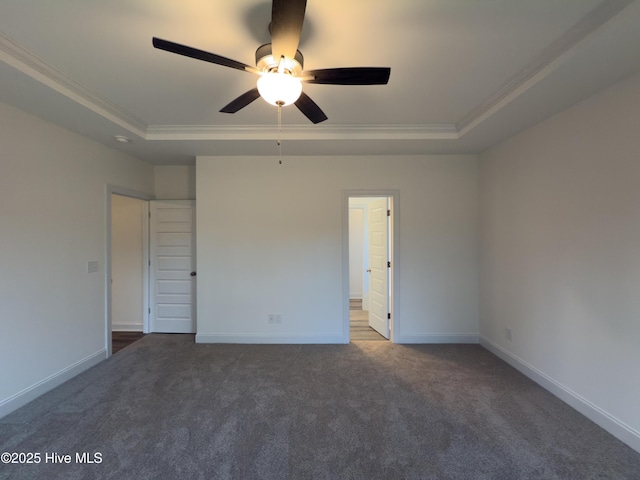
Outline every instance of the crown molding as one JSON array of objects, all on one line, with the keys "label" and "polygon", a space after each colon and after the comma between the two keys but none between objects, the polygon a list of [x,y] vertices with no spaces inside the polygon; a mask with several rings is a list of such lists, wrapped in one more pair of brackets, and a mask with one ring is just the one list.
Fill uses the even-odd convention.
[{"label": "crown molding", "polygon": [[[365,140],[372,139],[395,140],[454,139],[460,138],[455,125],[446,125],[339,125],[335,126],[321,125],[301,125],[283,126],[279,136],[286,140]],[[272,140],[278,133],[276,126],[210,126],[204,125],[178,126],[148,126],[145,140]]]},{"label": "crown molding", "polygon": [[[83,86],[14,41],[9,37],[0,32],[0,60],[108,120],[113,122],[130,132],[146,140],[272,140],[278,131],[272,126],[220,126],[198,125],[177,125],[173,126],[147,125],[118,105]],[[435,125],[340,125],[336,126],[314,125],[303,125],[285,126],[281,133],[281,138],[288,140],[363,140],[371,139],[402,140],[457,139],[459,134],[454,124],[437,124]]]},{"label": "crown molding", "polygon": [[118,105],[83,86],[17,43],[6,35],[0,32],[0,60],[28,76],[52,89],[134,134],[143,137],[148,126],[141,120],[137,118]]},{"label": "crown molding", "polygon": [[569,58],[572,49],[587,38],[635,0],[605,0],[591,11],[545,49],[531,62],[501,86],[495,93],[469,112],[455,124],[461,137],[493,115],[546,77],[565,61]]}]

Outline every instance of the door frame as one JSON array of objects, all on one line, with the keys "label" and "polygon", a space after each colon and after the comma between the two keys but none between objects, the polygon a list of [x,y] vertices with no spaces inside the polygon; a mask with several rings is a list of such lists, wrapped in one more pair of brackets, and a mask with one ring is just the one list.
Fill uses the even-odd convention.
[{"label": "door frame", "polygon": [[[142,221],[143,243],[143,258],[148,260],[149,256],[148,236],[149,226],[149,220],[148,216],[149,206],[148,202],[154,198],[152,195],[126,188],[108,184],[105,185],[105,207],[106,217],[105,234],[106,238],[105,247],[105,266],[104,271],[105,293],[105,347],[108,359],[112,354],[112,342],[111,338],[112,322],[112,313],[111,309],[112,295],[112,287],[111,283],[112,271],[112,194],[133,198],[145,201],[144,212]],[[149,328],[149,315],[144,313],[148,311],[149,305],[148,292],[149,274],[148,267],[141,265],[143,273],[143,332],[148,332]]]},{"label": "door frame", "polygon": [[342,335],[344,344],[350,342],[350,323],[349,300],[350,295],[349,278],[349,198],[366,197],[389,197],[391,205],[390,230],[390,241],[391,263],[389,307],[391,313],[389,341],[393,342],[398,334],[401,320],[399,303],[395,298],[400,289],[400,191],[396,189],[354,189],[342,191],[342,260],[343,330]]}]

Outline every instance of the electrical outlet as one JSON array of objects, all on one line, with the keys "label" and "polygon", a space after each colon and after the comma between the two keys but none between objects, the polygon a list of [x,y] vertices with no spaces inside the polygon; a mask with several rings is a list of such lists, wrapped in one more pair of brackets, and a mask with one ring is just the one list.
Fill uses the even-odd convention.
[{"label": "electrical outlet", "polygon": [[510,328],[508,327],[506,327],[505,330],[505,338],[510,341],[512,340],[512,332]]},{"label": "electrical outlet", "polygon": [[282,322],[282,314],[275,314],[275,323],[277,324],[281,324]]},{"label": "electrical outlet", "polygon": [[268,322],[269,324],[273,324],[276,323],[276,315],[274,314],[269,314],[268,317]]},{"label": "electrical outlet", "polygon": [[87,264],[87,273],[96,273],[98,270],[98,261],[89,261]]}]

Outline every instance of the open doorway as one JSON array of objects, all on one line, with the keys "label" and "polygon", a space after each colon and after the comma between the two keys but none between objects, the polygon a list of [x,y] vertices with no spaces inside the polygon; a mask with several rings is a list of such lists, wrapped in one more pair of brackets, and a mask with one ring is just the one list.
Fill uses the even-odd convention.
[{"label": "open doorway", "polygon": [[107,186],[107,244],[105,277],[106,285],[106,318],[105,339],[107,350],[109,356],[148,332],[148,227],[149,197],[143,194],[118,187]]},{"label": "open doorway", "polygon": [[111,303],[111,328],[112,354],[116,352],[143,336],[146,331],[145,324],[145,311],[146,274],[148,259],[147,246],[148,238],[145,219],[148,215],[148,202],[139,199],[112,194],[111,205],[111,286],[112,290]]},{"label": "open doorway", "polygon": [[348,247],[349,287],[349,340],[382,341],[392,338],[392,326],[393,284],[392,266],[393,248],[393,197],[389,195],[350,195],[348,199],[348,231],[349,243]]}]

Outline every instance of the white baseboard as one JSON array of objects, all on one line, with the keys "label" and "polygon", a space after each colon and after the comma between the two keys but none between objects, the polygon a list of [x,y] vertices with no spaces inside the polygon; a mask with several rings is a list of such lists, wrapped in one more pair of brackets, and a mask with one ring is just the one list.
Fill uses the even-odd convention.
[{"label": "white baseboard", "polygon": [[299,335],[239,334],[204,334],[198,333],[196,336],[196,343],[223,343],[246,344],[342,344],[347,343],[341,335]]},{"label": "white baseboard", "polygon": [[[343,344],[348,343],[348,338],[346,339],[341,335],[305,335],[233,334],[204,334],[198,333],[196,336],[196,343],[224,343],[247,344]],[[431,335],[402,335],[394,339],[394,343],[405,344],[426,344],[430,343],[437,344],[451,343],[472,344],[477,344],[479,340],[478,334],[433,334]]]},{"label": "white baseboard", "polygon": [[142,332],[143,330],[143,324],[141,323],[137,324],[133,323],[131,324],[112,324],[111,328],[113,332],[114,331],[127,331]]},{"label": "white baseboard", "polygon": [[477,334],[416,334],[410,335],[403,334],[394,338],[394,343],[405,344],[449,344],[453,343],[468,344],[476,344],[479,342],[479,338]]},{"label": "white baseboard", "polygon": [[0,418],[3,417],[63,383],[106,359],[107,353],[105,348],[53,374],[46,378],[6,399],[0,401]]},{"label": "white baseboard", "polygon": [[570,389],[492,341],[480,335],[480,344],[485,348],[515,368],[569,405],[636,451],[640,452],[640,433]]}]

